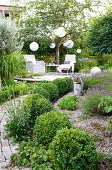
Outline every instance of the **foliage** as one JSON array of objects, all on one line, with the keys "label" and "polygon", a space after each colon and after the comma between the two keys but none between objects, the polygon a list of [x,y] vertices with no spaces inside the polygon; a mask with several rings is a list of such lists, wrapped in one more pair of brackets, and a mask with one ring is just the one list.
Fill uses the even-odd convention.
[{"label": "foliage", "polygon": [[11,21],[11,17],[6,18],[4,14],[2,12],[0,15],[0,22],[1,20],[0,25],[0,54],[1,54],[0,56],[5,54],[9,54],[13,52],[21,49],[22,48],[22,44],[19,38],[18,27],[17,29],[16,22],[12,20]]},{"label": "foliage", "polygon": [[88,95],[87,95],[82,104],[83,112],[91,115],[93,114],[97,114],[102,113],[100,109],[98,107],[100,100],[100,99],[102,96],[102,95],[95,93],[97,94],[93,93],[95,94],[92,93]]},{"label": "foliage", "polygon": [[29,119],[30,117],[28,104],[27,106],[26,103],[20,101],[16,104],[15,103],[11,103],[7,106],[6,110],[7,108],[7,118],[5,128],[5,130],[7,133],[6,137],[8,138],[13,136],[16,141],[20,141],[26,139],[27,139],[27,137],[31,130]]},{"label": "foliage", "polygon": [[[54,50],[56,50],[56,63],[59,64],[59,49],[62,43],[67,40],[68,36],[75,41],[79,40],[81,39],[78,38],[82,36],[81,31],[85,25],[84,23],[85,17],[85,9],[92,10],[94,9],[90,6],[93,6],[99,4],[99,2],[89,2],[85,0],[83,3],[81,2],[70,0],[72,1],[64,0],[60,1],[56,0],[57,1],[52,0],[48,1],[49,0],[41,1],[37,0],[35,1],[29,2],[25,7],[25,14],[28,14],[23,20],[21,23],[24,24],[24,29],[22,29],[22,33],[24,37],[24,39],[28,38],[39,37],[45,37],[45,42],[46,40],[46,36],[49,40],[48,39],[48,44],[49,46],[51,42],[54,42],[56,45],[55,49],[51,49],[54,54]],[[60,38],[54,35],[54,30],[58,28],[59,27],[66,27],[66,36]],[[44,41],[45,47],[43,48],[45,53],[46,51],[46,46],[47,46]],[[29,10],[32,11],[33,15],[29,15]],[[69,51],[72,50],[71,48]]]},{"label": "foliage", "polygon": [[58,105],[58,106],[60,109],[64,109],[73,110],[77,108],[78,104],[77,99],[78,99],[75,95],[73,96],[68,96],[67,98],[63,98]]},{"label": "foliage", "polygon": [[112,96],[105,96],[101,98],[100,99],[100,103],[99,101],[98,107],[101,111],[102,110],[103,113],[104,111],[104,114],[108,113],[106,114],[111,113],[112,113]]},{"label": "foliage", "polygon": [[112,133],[112,116],[110,116],[106,124],[107,128],[107,131],[110,133]]},{"label": "foliage", "polygon": [[77,71],[80,71],[86,69],[84,70],[89,69],[89,71],[90,73],[90,69],[93,67],[97,66],[97,62],[96,59],[90,57],[86,58],[85,57],[83,58],[81,57],[77,59],[77,64],[76,62],[75,67]]},{"label": "foliage", "polygon": [[16,84],[17,83],[13,80],[7,80],[3,82],[2,83],[2,87],[7,86],[15,86]]},{"label": "foliage", "polygon": [[84,90],[88,90],[87,89],[92,87],[92,85],[97,84],[101,82],[101,78],[91,77],[83,77],[82,80],[84,85],[83,89],[84,87]]},{"label": "foliage", "polygon": [[54,84],[58,87],[59,95],[62,95],[72,90],[73,90],[73,83],[71,78],[66,78],[68,77],[65,78],[61,79],[63,78],[58,78],[54,80],[53,81]]},{"label": "foliage", "polygon": [[10,80],[8,79],[14,79],[14,76],[17,75],[21,74],[21,70],[22,71],[26,69],[26,66],[24,58],[20,51],[16,51],[18,52],[14,52],[8,55],[1,55],[0,58],[0,74],[3,80],[8,80],[6,79]]},{"label": "foliage", "polygon": [[12,155],[11,157],[11,161],[13,164],[13,162],[17,164],[19,166],[29,166],[31,164],[30,159],[31,154],[32,155],[35,145],[33,141],[29,140],[28,141],[28,142],[23,141],[23,142],[19,144],[18,149],[17,147],[18,152]]},{"label": "foliage", "polygon": [[52,160],[55,166],[58,169],[65,170],[70,169],[96,169],[97,163],[97,156],[95,147],[93,141],[89,135],[85,132],[80,130],[74,129],[71,128],[71,129],[64,128],[64,129],[58,131],[56,135],[51,143],[49,148],[50,148],[52,155]]},{"label": "foliage", "polygon": [[44,169],[48,170],[52,170],[52,163],[50,162],[49,155],[49,151],[46,150],[42,147],[41,147],[38,149],[33,150],[35,151],[33,155],[32,154],[30,158],[31,160],[31,170]]},{"label": "foliage", "polygon": [[15,97],[20,95],[27,94],[29,92],[29,88],[27,86],[23,85],[21,86],[11,86],[7,87],[9,86],[4,87],[4,90],[2,87],[3,91],[0,91],[0,103],[5,102],[3,101],[9,100]]},{"label": "foliage", "polygon": [[111,10],[109,11],[105,14],[101,16],[98,18],[94,19],[92,23],[91,24],[88,36],[88,43],[91,48],[92,48],[93,52],[99,54],[97,55],[107,54],[111,54],[112,52],[112,46],[111,44],[112,40],[112,36],[110,36],[112,33],[112,15]]},{"label": "foliage", "polygon": [[20,74],[20,77],[23,78],[32,78],[32,76],[42,76],[42,74],[40,74],[29,72],[24,71],[23,73],[23,70]]},{"label": "foliage", "polygon": [[53,110],[53,107],[50,101],[41,95],[37,94],[35,94],[27,96],[24,100],[24,103],[26,103],[30,110],[30,122],[33,126],[35,122],[35,120],[36,118],[42,114],[50,111]]},{"label": "foliage", "polygon": [[24,166],[26,167],[31,166],[31,169],[35,170],[38,169],[48,168],[50,170],[52,165],[49,160],[49,154],[47,150],[43,147],[42,146],[40,147],[35,145],[34,141],[29,140],[28,142],[21,142],[23,143],[19,144],[18,151],[17,153],[12,155],[11,160],[12,164],[14,163],[20,167],[20,166]]},{"label": "foliage", "polygon": [[59,95],[58,87],[54,84],[52,83],[44,83],[40,86],[43,88],[46,90],[47,90],[47,91],[49,95],[48,96],[50,101],[52,101],[56,99]]},{"label": "foliage", "polygon": [[48,99],[49,99],[49,92],[45,89],[43,87],[35,86],[34,87],[31,92],[31,93],[36,94],[37,93],[43,96]]},{"label": "foliage", "polygon": [[50,113],[46,113],[37,118],[34,128],[34,135],[36,139],[35,139],[37,143],[44,145],[50,144],[48,143],[51,142],[56,133],[58,129],[61,129],[66,127],[70,128],[71,126],[71,124],[69,120],[68,121],[68,117],[65,113],[59,112],[48,112]]}]

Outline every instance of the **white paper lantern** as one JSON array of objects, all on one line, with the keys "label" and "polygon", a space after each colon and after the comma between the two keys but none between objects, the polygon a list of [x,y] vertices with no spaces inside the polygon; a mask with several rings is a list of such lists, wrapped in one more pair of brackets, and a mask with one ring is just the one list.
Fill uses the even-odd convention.
[{"label": "white paper lantern", "polygon": [[77,49],[77,53],[81,53],[81,49]]},{"label": "white paper lantern", "polygon": [[56,35],[59,37],[64,37],[66,33],[63,27],[58,27],[60,28],[56,29],[55,34]]},{"label": "white paper lantern", "polygon": [[51,43],[50,46],[50,48],[53,48],[51,49],[55,48],[55,43]]},{"label": "white paper lantern", "polygon": [[91,70],[91,74],[94,75],[101,73],[101,69],[97,67],[93,67]]},{"label": "white paper lantern", "polygon": [[30,45],[30,49],[33,51],[37,51],[39,47],[38,43],[34,42],[33,41]]},{"label": "white paper lantern", "polygon": [[72,40],[68,40],[62,45],[68,48],[72,48],[74,46],[74,42]]}]

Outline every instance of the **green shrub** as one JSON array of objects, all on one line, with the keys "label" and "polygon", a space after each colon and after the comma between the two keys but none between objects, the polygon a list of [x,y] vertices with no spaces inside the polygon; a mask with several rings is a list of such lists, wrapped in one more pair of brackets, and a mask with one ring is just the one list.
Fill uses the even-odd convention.
[{"label": "green shrub", "polygon": [[71,91],[72,89],[73,91],[73,82],[71,78],[67,77],[64,77],[66,78],[62,78],[67,81],[67,88],[68,86],[67,92]]},{"label": "green shrub", "polygon": [[62,95],[72,90],[73,90],[73,83],[71,78],[66,78],[68,77],[65,78],[61,79],[63,78],[58,78],[54,80],[53,81],[54,84],[57,85],[59,93],[59,95]]},{"label": "green shrub", "polygon": [[46,145],[47,144],[52,141],[52,140],[56,133],[58,129],[61,129],[66,127],[70,128],[71,126],[71,124],[69,120],[68,121],[68,117],[65,113],[59,112],[52,112],[54,111],[47,113],[37,118],[34,128],[34,135],[36,139],[36,141],[40,144]]},{"label": "green shrub", "polygon": [[49,99],[49,94],[47,90],[42,87],[36,86],[35,85],[34,89],[32,89],[31,93],[36,94],[37,93],[43,96],[48,99]]},{"label": "green shrub", "polygon": [[27,103],[28,106],[30,110],[30,119],[32,122],[33,125],[34,123],[36,118],[42,114],[46,112],[49,112],[54,109],[50,101],[41,95],[37,94],[32,94],[34,95],[30,95],[25,98],[23,102],[26,103]]},{"label": "green shrub", "polygon": [[58,106],[60,109],[64,109],[73,110],[77,108],[78,104],[77,98],[78,100],[77,96],[73,95],[75,96],[68,96],[67,98],[63,98],[58,105]]},{"label": "green shrub", "polygon": [[16,141],[20,141],[24,139],[25,138],[29,138],[27,137],[31,134],[29,132],[31,131],[33,126],[34,126],[35,122],[35,120],[39,115],[49,111],[53,110],[53,107],[49,100],[48,100],[40,95],[36,94],[34,95],[30,95],[26,97],[26,98],[21,101],[18,102],[17,105],[12,103],[7,108],[7,114],[8,114],[6,123],[5,128],[6,133],[7,131],[7,137],[11,137],[12,136],[14,137]]},{"label": "green shrub", "polygon": [[27,94],[29,92],[29,88],[28,87],[24,85],[25,86],[8,86],[10,87],[6,86],[4,91],[0,91],[0,103],[12,98],[13,98],[20,95]]},{"label": "green shrub", "polygon": [[97,114],[103,115],[107,115],[112,113],[112,98],[111,96],[107,96],[107,94],[102,94],[98,93],[98,92],[97,90],[95,95],[95,92],[91,94],[88,94],[85,98],[82,104],[83,112],[91,115],[94,114],[94,115]]},{"label": "green shrub", "polygon": [[33,76],[42,76],[42,74],[39,74],[35,73],[35,74],[31,72],[29,72],[23,71],[25,72],[21,72],[20,77],[23,78],[31,78]]},{"label": "green shrub", "polygon": [[8,90],[4,90],[6,91],[0,91],[0,103],[1,103],[9,99],[9,94]]},{"label": "green shrub", "polygon": [[64,128],[64,129],[58,131],[52,142],[51,142],[49,147],[51,151],[51,153],[52,161],[57,169],[66,170],[70,170],[74,169],[78,170],[81,169],[92,170],[96,169],[97,161],[97,156],[95,147],[93,141],[89,135],[85,132],[80,130],[74,129],[71,128],[71,129]]},{"label": "green shrub", "polygon": [[49,95],[49,100],[52,101],[56,99],[59,95],[59,93],[58,89],[56,85],[52,83],[45,83],[41,84],[41,88],[42,86],[46,91],[47,89],[47,91]]},{"label": "green shrub", "polygon": [[7,107],[7,117],[6,121],[5,130],[7,132],[7,136],[6,136],[7,138],[11,137],[15,137],[13,138],[17,141],[20,141],[26,139],[28,134],[29,134],[31,129],[30,124],[29,118],[30,120],[29,108],[27,104],[26,106],[26,103],[20,101],[16,104],[12,102]]},{"label": "green shrub", "polygon": [[83,112],[91,115],[94,114],[98,114],[99,112],[98,105],[100,101],[100,99],[99,95],[95,94],[88,94],[90,95],[86,96],[82,104]]},{"label": "green shrub", "polygon": [[16,84],[17,83],[13,80],[5,80],[2,84],[3,88],[5,86],[15,86]]},{"label": "green shrub", "polygon": [[83,77],[82,80],[84,85],[83,89],[84,87],[84,90],[88,90],[87,89],[92,87],[92,85],[97,84],[101,82],[101,81],[100,77],[99,79],[96,79],[96,77]]}]

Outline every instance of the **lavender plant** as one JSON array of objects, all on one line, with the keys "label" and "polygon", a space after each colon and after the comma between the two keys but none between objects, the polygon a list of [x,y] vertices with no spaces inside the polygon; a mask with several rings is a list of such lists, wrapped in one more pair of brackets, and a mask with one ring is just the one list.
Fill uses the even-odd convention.
[{"label": "lavender plant", "polygon": [[[86,78],[86,82],[87,86],[86,88],[85,99],[84,99],[82,107],[83,107],[83,111],[84,113],[93,114],[100,114],[104,115],[111,114],[112,112],[112,76],[111,72],[103,72],[102,74],[94,76],[93,78],[88,79],[88,82]],[[91,87],[92,88],[88,88],[88,90],[87,87]],[[90,79],[90,83],[89,85],[89,81]]]}]

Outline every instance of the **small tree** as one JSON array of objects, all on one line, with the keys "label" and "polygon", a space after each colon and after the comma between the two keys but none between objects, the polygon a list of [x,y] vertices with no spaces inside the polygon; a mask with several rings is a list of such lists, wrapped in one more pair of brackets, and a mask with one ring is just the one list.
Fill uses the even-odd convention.
[{"label": "small tree", "polygon": [[106,14],[94,19],[91,24],[90,27],[88,34],[88,39],[87,39],[89,47],[91,48],[93,53],[97,53],[99,55],[107,54],[111,54],[112,52],[112,12],[110,11],[109,10]]},{"label": "small tree", "polygon": [[[42,36],[47,37],[52,40],[51,41],[51,42],[55,42],[56,46],[55,48],[56,50],[56,63],[59,64],[59,49],[62,43],[68,39],[72,39],[74,34],[74,38],[78,40],[81,30],[83,30],[84,26],[85,16],[85,10],[93,10],[93,6],[97,6],[99,2],[96,2],[96,0],[91,1],[89,0],[84,0],[84,2],[80,2],[75,0],[43,0],[36,0],[34,1],[30,1],[25,7],[25,9],[29,10],[25,13],[25,18],[24,16],[22,23],[24,22],[24,29],[22,29],[22,32],[25,39],[26,39],[26,37],[34,38],[38,36]],[[52,36],[53,31],[59,27],[64,27],[66,31],[66,36],[61,37],[61,38],[56,36]]]},{"label": "small tree", "polygon": [[[21,65],[22,63],[22,59],[19,54],[19,53],[14,54],[13,52],[14,52],[21,49],[22,47],[22,43],[19,39],[18,28],[16,26],[16,22],[11,20],[11,17],[7,18],[5,18],[4,14],[0,14],[0,77],[3,79],[7,79],[13,77],[14,77],[16,71],[16,74],[18,69]],[[1,85],[0,83],[0,87],[1,89]]]}]

